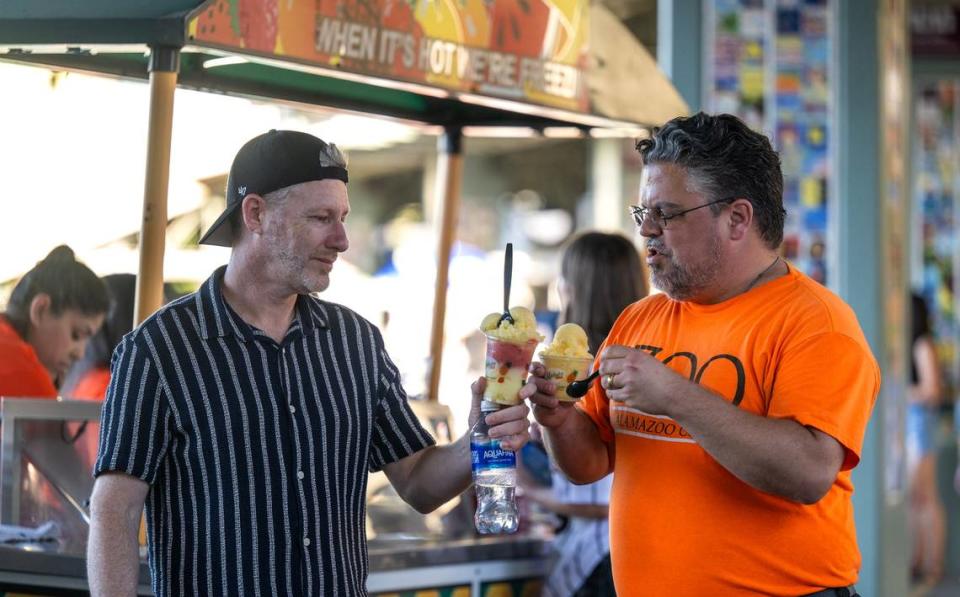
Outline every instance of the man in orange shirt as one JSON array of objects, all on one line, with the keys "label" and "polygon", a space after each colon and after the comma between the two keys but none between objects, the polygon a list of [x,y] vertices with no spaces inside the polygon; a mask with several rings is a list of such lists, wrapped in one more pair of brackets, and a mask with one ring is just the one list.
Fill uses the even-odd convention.
[{"label": "man in orange shirt", "polygon": [[676,118],[637,146],[644,163],[639,206],[632,208],[655,285],[663,291],[627,307],[611,330],[598,361],[601,379],[579,405],[557,402],[539,364],[522,394],[531,401],[552,455],[571,480],[585,484],[614,471],[610,513],[611,553],[618,595],[728,596],[753,595],[806,596],[854,595],[860,562],[853,519],[851,470],[859,461],[865,428],[879,389],[879,370],[852,310],[843,301],[778,256],[784,221],[780,161],[767,139],[731,115]]}]

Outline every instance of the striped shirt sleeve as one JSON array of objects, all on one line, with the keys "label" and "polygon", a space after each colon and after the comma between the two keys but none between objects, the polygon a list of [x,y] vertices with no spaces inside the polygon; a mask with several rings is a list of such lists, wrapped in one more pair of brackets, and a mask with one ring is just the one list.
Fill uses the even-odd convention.
[{"label": "striped shirt sleeve", "polygon": [[385,350],[381,336],[376,334],[381,363],[378,404],[375,414],[375,419],[368,467],[370,472],[378,472],[385,465],[402,459],[434,444],[435,440],[422,426],[408,403],[406,393],[401,384],[399,371]]},{"label": "striped shirt sleeve", "polygon": [[95,477],[109,471],[122,472],[153,484],[170,440],[170,413],[159,374],[145,342],[135,339],[135,335],[127,335],[114,352],[111,367],[111,378],[101,416],[101,429],[98,456],[94,471]]}]

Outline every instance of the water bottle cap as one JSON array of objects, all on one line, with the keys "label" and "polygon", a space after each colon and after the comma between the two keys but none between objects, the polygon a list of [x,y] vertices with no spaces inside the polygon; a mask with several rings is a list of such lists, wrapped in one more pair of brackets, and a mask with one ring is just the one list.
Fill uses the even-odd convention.
[{"label": "water bottle cap", "polygon": [[481,403],[481,412],[487,413],[488,412],[493,412],[499,410],[501,407],[501,405],[493,401],[483,400]]}]

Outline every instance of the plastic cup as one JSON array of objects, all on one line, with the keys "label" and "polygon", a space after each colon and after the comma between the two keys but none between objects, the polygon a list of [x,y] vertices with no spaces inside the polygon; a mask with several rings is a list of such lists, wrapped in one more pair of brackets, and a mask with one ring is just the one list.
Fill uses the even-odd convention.
[{"label": "plastic cup", "polygon": [[561,401],[575,401],[579,399],[571,397],[565,391],[567,386],[573,381],[586,378],[594,361],[593,357],[575,357],[544,354],[540,353],[540,359],[546,369],[546,378],[554,383],[556,388],[555,397]]},{"label": "plastic cup", "polygon": [[486,385],[483,399],[506,405],[515,405],[521,402],[519,392],[526,380],[529,366],[538,342],[537,337],[524,342],[518,343],[505,340],[486,334],[487,339],[485,369]]}]

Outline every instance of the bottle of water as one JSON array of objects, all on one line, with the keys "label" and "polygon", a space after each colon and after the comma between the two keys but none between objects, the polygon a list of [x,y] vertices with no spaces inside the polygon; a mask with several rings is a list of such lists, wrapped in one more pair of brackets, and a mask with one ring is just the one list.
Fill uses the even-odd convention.
[{"label": "bottle of water", "polygon": [[481,417],[471,431],[472,470],[478,505],[475,517],[475,527],[480,534],[514,533],[517,529],[519,521],[515,497],[516,475],[516,457],[514,452],[502,449],[499,440],[491,439],[488,434],[488,426],[485,420],[487,414],[496,411],[500,406],[495,402],[483,401],[481,407]]}]

